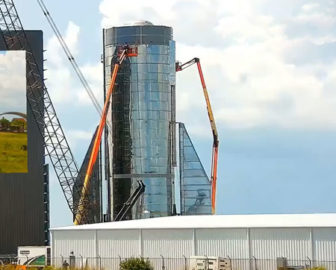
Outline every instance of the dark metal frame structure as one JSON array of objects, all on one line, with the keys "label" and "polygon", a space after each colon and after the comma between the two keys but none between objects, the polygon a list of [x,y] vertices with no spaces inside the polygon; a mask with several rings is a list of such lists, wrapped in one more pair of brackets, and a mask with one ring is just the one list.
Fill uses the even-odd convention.
[{"label": "dark metal frame structure", "polygon": [[[49,245],[49,239],[49,169],[45,157],[44,139],[39,130],[39,129],[27,100],[27,77],[29,71],[27,68],[26,51],[18,50],[7,50],[1,31],[0,34],[0,50],[5,52],[2,57],[6,61],[7,57],[20,57],[20,66],[24,67],[24,73],[18,71],[22,68],[15,70],[13,76],[18,75],[24,80],[24,85],[12,85],[12,87],[20,87],[21,93],[19,97],[25,99],[20,102],[20,110],[27,112],[23,115],[27,122],[27,130],[26,134],[27,138],[25,151],[27,158],[27,171],[24,173],[18,173],[14,171],[11,173],[0,173],[0,243],[0,254],[16,254],[18,246],[33,246]],[[39,30],[27,30],[26,34],[40,70],[44,69],[43,32]],[[42,89],[33,89],[39,97],[43,96]],[[43,107],[43,100],[41,97],[39,106]],[[7,89],[0,89],[0,92],[6,91]],[[41,73],[42,79],[45,74]]]}]

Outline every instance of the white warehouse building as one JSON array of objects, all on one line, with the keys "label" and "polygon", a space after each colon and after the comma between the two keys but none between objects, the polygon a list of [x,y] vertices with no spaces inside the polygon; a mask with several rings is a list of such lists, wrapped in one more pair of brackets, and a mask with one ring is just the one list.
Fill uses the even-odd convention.
[{"label": "white warehouse building", "polygon": [[329,269],[336,269],[336,214],[283,214],[279,215],[225,215],[203,216],[178,216],[85,225],[57,228],[51,229],[52,243],[52,255],[54,264],[58,266],[65,260],[69,260],[69,254],[73,251],[77,267],[91,266],[97,269],[118,269],[119,262],[124,258],[139,257],[149,258],[155,269],[170,270],[189,270],[189,260],[191,256],[219,257],[228,258],[231,263],[231,269],[266,270],[277,269],[277,258],[282,257],[287,258],[287,266],[297,266],[293,269],[308,269],[313,266],[325,266]]}]

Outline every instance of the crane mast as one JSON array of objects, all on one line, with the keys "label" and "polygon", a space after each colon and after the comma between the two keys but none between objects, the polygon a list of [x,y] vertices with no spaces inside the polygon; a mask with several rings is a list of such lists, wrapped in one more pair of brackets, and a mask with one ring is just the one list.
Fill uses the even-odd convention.
[{"label": "crane mast", "polygon": [[[64,133],[47,89],[44,83],[41,69],[38,65],[17,11],[13,0],[0,0],[0,30],[7,50],[26,50],[27,88],[27,101],[38,127],[40,134],[44,140],[45,149],[53,166],[64,195],[71,212],[75,215],[78,208],[77,203],[73,199],[74,194],[80,194],[80,190],[76,190],[75,182],[78,175],[78,168]],[[85,217],[82,222],[86,222]]]},{"label": "crane mast", "polygon": [[182,64],[178,62],[176,64],[176,72],[181,71],[189,67],[194,64],[197,64],[197,66],[201,82],[206,103],[207,110],[211,128],[213,136],[212,158],[211,169],[212,196],[211,198],[212,204],[212,214],[215,214],[216,200],[217,173],[218,155],[218,148],[219,144],[218,135],[217,129],[213,113],[206,85],[203,74],[202,69],[199,58],[194,58],[189,61]]}]

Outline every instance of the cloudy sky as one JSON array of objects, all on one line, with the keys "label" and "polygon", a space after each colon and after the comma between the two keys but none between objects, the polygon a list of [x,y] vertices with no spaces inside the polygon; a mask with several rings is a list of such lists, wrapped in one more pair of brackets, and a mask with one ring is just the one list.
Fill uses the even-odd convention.
[{"label": "cloudy sky", "polygon": [[[233,1],[211,0],[173,0],[169,1],[145,0],[141,1],[131,0],[126,2],[109,0],[93,1],[57,1],[45,0],[54,18],[100,101],[102,97],[102,67],[100,60],[102,49],[102,28],[145,19],[154,23],[172,26],[177,44],[177,59],[183,62],[197,56],[201,59],[220,135],[220,150],[217,210],[218,214],[263,213],[303,213],[336,211],[336,197],[334,193],[336,186],[336,53],[336,4],[334,0],[305,1],[301,0],[241,0]],[[98,116],[70,67],[38,6],[35,1],[16,0],[18,12],[26,29],[40,29],[44,30],[47,84],[52,99],[77,160],[80,164],[94,128],[98,121]],[[194,67],[177,75],[178,120],[184,122],[206,167],[210,168],[211,134],[200,84]],[[71,224],[71,219],[56,179],[52,174],[51,183],[51,220],[53,226]]]},{"label": "cloudy sky", "polygon": [[[8,52],[4,51],[0,51],[0,114],[6,112],[19,112],[26,113],[26,72],[25,51],[14,51]],[[6,115],[7,120],[12,117]]]}]

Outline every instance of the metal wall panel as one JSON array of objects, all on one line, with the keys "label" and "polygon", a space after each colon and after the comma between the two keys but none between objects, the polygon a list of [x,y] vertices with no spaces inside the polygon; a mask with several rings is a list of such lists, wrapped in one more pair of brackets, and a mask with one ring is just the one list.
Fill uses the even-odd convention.
[{"label": "metal wall panel", "polygon": [[96,250],[95,231],[93,230],[88,231],[84,230],[79,230],[77,231],[71,230],[67,231],[53,231],[53,256],[58,257],[67,257],[71,254],[69,253],[73,251],[75,256],[91,257],[95,257]]},{"label": "metal wall panel", "polygon": [[258,259],[275,259],[278,257],[286,257],[291,260],[305,260],[310,254],[310,228],[266,228],[264,229],[250,229],[251,249],[251,256],[254,256]]},{"label": "metal wall panel", "polygon": [[[183,257],[187,258],[193,254],[194,245],[193,238],[193,229],[174,229],[166,230],[161,229],[157,230],[142,230],[143,253],[143,257],[156,258],[158,259],[151,259],[151,262],[155,269],[169,269],[182,270],[184,266],[184,261]],[[174,258],[182,258],[178,260]]]},{"label": "metal wall panel", "polygon": [[250,247],[251,257],[254,256],[258,260],[257,265],[260,270],[276,269],[276,257],[285,257],[293,262],[290,263],[298,264],[297,260],[306,260],[306,258],[310,256],[311,252],[310,229],[308,228],[262,228],[258,229],[250,229]]},{"label": "metal wall panel", "polygon": [[142,234],[143,240],[143,257],[158,257],[158,259],[161,255],[167,258],[176,258],[184,256],[188,257],[192,255],[193,247],[193,229],[176,229],[164,230],[160,229],[158,230],[143,230]]},{"label": "metal wall panel", "polygon": [[172,174],[173,170],[171,164],[171,136],[170,123],[176,113],[172,111],[172,90],[175,85],[175,44],[172,38],[172,31],[170,27],[150,25],[146,24],[141,26],[113,27],[104,31],[104,50],[105,90],[109,86],[111,75],[118,53],[118,46],[126,44],[131,45],[137,45],[138,53],[137,57],[126,58],[119,70],[114,91],[112,96],[111,111],[106,118],[112,129],[107,132],[108,150],[110,161],[108,174],[112,176],[111,191],[111,213],[113,217],[117,215],[125,202],[138,187],[137,180],[141,179],[146,187],[144,193],[133,208],[132,213],[128,213],[125,219],[136,219],[172,215]]},{"label": "metal wall panel", "polygon": [[[48,194],[48,168],[44,166],[44,142],[27,101],[28,143],[27,147],[28,157],[28,173],[22,173],[0,174],[0,250],[0,254],[17,254],[17,246],[30,245],[46,245],[49,241],[48,231],[49,227],[49,209],[48,205],[49,201]],[[33,52],[42,74],[43,74],[43,31],[25,31]],[[0,50],[6,50],[5,45],[0,34]],[[43,99],[41,98],[41,106],[43,106]],[[44,177],[44,168],[46,175]]]},{"label": "metal wall panel", "polygon": [[53,255],[59,259],[53,262],[60,266],[62,262],[59,258],[67,259],[71,251],[75,251],[75,256],[83,258],[75,263],[79,267],[85,265],[107,269],[117,269],[121,260],[126,257],[141,256],[150,259],[154,269],[169,269],[182,270],[186,267],[189,257],[193,255],[229,257],[233,260],[233,269],[254,269],[263,270],[276,269],[276,257],[287,257],[289,265],[304,265],[310,263],[314,266],[324,266],[328,269],[336,269],[336,252],[336,228],[278,228],[267,228],[239,229],[229,228],[215,229],[163,229],[121,230],[75,231],[54,231],[53,240]]},{"label": "metal wall panel", "polygon": [[207,256],[216,256],[238,258],[248,258],[248,248],[247,229],[196,229],[196,255],[202,255],[207,254]]},{"label": "metal wall panel", "polygon": [[81,230],[77,231],[69,230],[71,231],[54,231],[52,239],[52,254],[53,266],[61,267],[65,259],[69,263],[70,261],[69,256],[72,251],[76,257],[75,264],[76,268],[91,267],[95,267],[98,263],[96,258],[96,240],[95,236],[96,232],[92,230],[88,231]]},{"label": "metal wall panel", "polygon": [[139,236],[140,230],[105,230],[97,232],[98,249],[98,253],[97,255],[103,258],[118,258],[119,256],[123,258],[128,257],[136,256],[140,256],[140,245]]},{"label": "metal wall panel", "polygon": [[336,261],[336,228],[314,228],[313,230],[314,248],[314,254],[315,260],[334,261]]},{"label": "metal wall panel", "polygon": [[151,44],[168,45],[173,36],[173,28],[165,26],[160,26],[148,24],[142,25],[125,26],[109,28],[106,32],[105,45],[131,44]]}]

